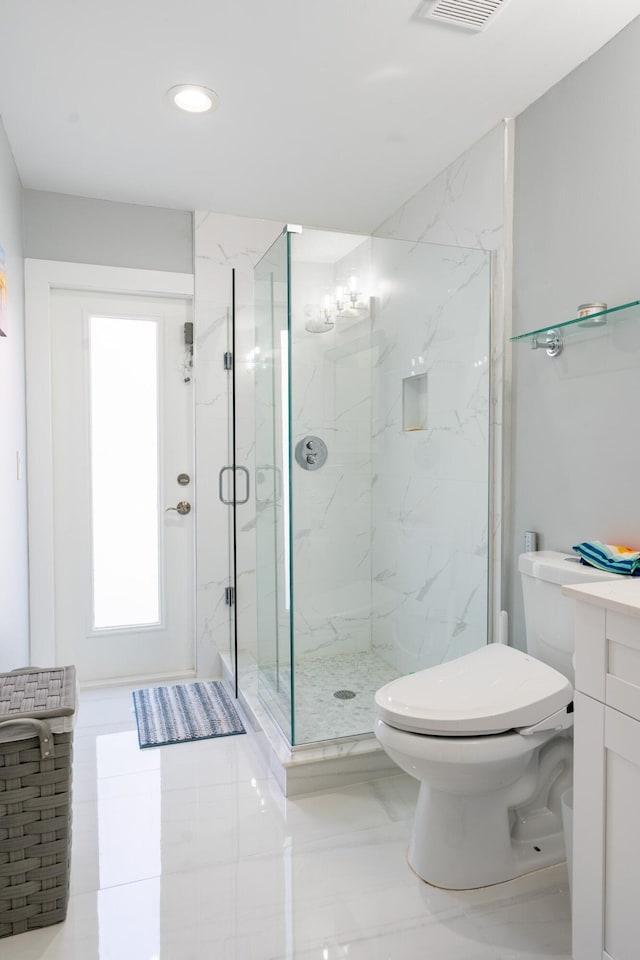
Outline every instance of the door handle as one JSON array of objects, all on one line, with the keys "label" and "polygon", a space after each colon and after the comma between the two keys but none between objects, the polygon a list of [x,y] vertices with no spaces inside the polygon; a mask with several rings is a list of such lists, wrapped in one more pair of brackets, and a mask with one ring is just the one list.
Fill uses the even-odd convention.
[{"label": "door handle", "polygon": [[190,513],[191,509],[191,504],[187,501],[183,500],[179,501],[176,507],[172,507],[166,508],[165,512],[174,511],[181,515],[186,515]]},{"label": "door handle", "polygon": [[236,499],[236,504],[241,505],[247,503],[249,499],[250,489],[250,477],[249,472],[247,468],[243,466],[237,466],[236,469],[245,475],[246,481],[246,491],[244,499]]},{"label": "door handle", "polygon": [[223,485],[224,475],[226,471],[231,471],[234,469],[230,466],[226,466],[221,469],[219,473],[218,484],[218,488],[219,498],[222,503],[226,505],[233,505],[233,498],[225,498],[223,490]]},{"label": "door handle", "polygon": [[246,481],[246,489],[244,498],[238,499],[236,495],[235,504],[240,505],[247,503],[249,499],[250,489],[250,477],[248,469],[243,466],[225,466],[219,471],[218,486],[219,500],[226,505],[234,505],[233,495],[229,498],[225,498],[223,489],[224,479],[224,475],[227,470],[233,473],[234,469],[244,474]]}]

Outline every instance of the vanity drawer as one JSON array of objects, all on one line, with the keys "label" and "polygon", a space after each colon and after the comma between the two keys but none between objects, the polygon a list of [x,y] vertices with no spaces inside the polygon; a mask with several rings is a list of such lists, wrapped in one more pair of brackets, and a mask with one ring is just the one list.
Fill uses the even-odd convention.
[{"label": "vanity drawer", "polygon": [[640,720],[640,619],[624,615],[608,609],[606,616],[606,635],[607,661],[605,685],[605,703],[631,717]]}]

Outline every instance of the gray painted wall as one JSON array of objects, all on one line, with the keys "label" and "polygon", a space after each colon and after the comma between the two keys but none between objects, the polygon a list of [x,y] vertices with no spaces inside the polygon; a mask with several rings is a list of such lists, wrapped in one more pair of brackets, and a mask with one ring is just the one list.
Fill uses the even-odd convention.
[{"label": "gray painted wall", "polygon": [[[601,299],[611,306],[640,298],[640,135],[637,92],[640,88],[640,18],[518,117],[516,131],[514,333],[574,317],[577,304]],[[568,338],[563,355],[553,360],[524,344],[514,344],[514,441],[512,555],[521,551],[524,529],[539,530],[543,548],[568,550],[583,538],[640,547],[640,435],[637,410],[640,393],[640,319],[611,321],[605,330]],[[524,635],[520,587],[514,576],[511,587],[513,641]]]},{"label": "gray painted wall", "polygon": [[[28,586],[25,430],[24,294],[21,203],[22,188],[3,126],[0,121],[0,245],[5,251],[7,290],[7,336],[0,339],[0,502],[2,509],[0,520],[0,672],[29,663],[28,624]],[[22,465],[19,477],[17,462],[19,456]]]},{"label": "gray painted wall", "polygon": [[126,203],[120,203],[32,190],[24,190],[24,256],[32,258],[188,273],[193,273],[193,239],[192,216],[191,212]]}]

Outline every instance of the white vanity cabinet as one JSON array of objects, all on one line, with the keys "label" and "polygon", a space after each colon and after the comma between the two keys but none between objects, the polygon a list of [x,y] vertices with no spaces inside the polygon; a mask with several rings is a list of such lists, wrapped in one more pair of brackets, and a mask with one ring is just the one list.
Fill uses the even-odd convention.
[{"label": "white vanity cabinet", "polygon": [[573,903],[573,960],[637,960],[640,956],[640,583],[631,579],[584,586],[566,587],[562,591],[576,599],[575,624],[575,669]]}]

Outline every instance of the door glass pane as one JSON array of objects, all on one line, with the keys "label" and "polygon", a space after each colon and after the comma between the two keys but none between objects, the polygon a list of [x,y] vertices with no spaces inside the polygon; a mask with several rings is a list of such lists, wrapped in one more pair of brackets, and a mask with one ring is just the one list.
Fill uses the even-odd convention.
[{"label": "door glass pane", "polygon": [[291,606],[290,542],[289,331],[288,269],[289,258],[288,234],[282,234],[255,268],[256,363],[255,372],[256,427],[256,520],[259,694],[290,741],[294,742],[293,717]]},{"label": "door glass pane", "polygon": [[158,624],[160,619],[158,503],[159,499],[158,356],[158,325],[155,320],[90,316],[90,377],[93,581],[93,627],[99,629]]},{"label": "door glass pane", "polygon": [[[372,469],[372,430],[373,381],[383,342],[372,344],[373,315],[372,240],[366,236],[307,229],[291,236],[291,439],[295,454],[291,473],[292,507],[291,540],[294,566],[293,625],[294,637],[295,745],[372,732],[374,717],[374,692],[395,674],[371,644],[371,567],[372,503],[375,480]],[[317,469],[312,456],[320,441],[325,444],[328,458]],[[309,439],[312,445],[311,463],[307,458]]]}]

